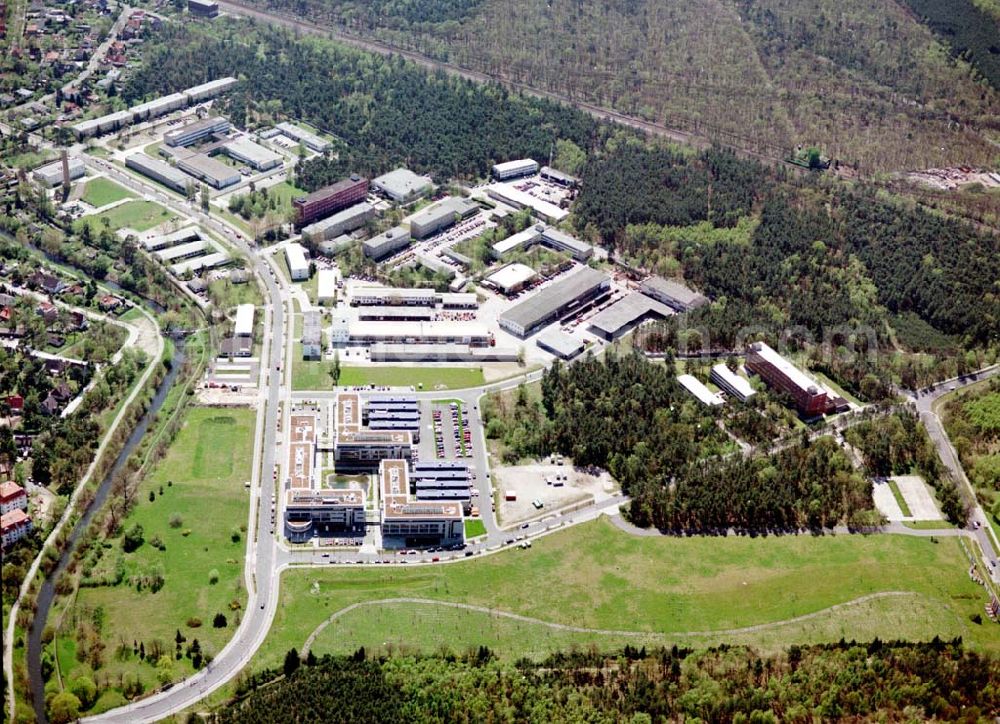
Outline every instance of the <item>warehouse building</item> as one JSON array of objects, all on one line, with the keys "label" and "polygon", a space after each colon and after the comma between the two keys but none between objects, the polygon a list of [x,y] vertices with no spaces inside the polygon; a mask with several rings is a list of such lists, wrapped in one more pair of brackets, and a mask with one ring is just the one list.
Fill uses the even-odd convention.
[{"label": "warehouse building", "polygon": [[349,335],[351,343],[367,345],[380,343],[393,344],[462,344],[475,347],[487,347],[492,345],[494,341],[493,336],[485,325],[473,322],[435,321],[426,322],[420,321],[364,323],[359,322],[349,322]]},{"label": "warehouse building", "polygon": [[538,347],[564,360],[569,360],[582,353],[585,347],[583,341],[576,338],[557,329],[550,329],[537,336],[536,343]]},{"label": "warehouse building", "polygon": [[430,193],[434,187],[430,177],[418,175],[406,168],[398,168],[374,179],[371,184],[379,194],[398,204],[407,204]]},{"label": "warehouse building", "polygon": [[723,401],[718,394],[713,393],[702,383],[696,378],[689,374],[682,374],[677,377],[678,382],[700,402],[705,405],[710,406],[718,406],[723,404]]},{"label": "warehouse building", "polygon": [[501,181],[537,174],[539,170],[539,164],[532,159],[521,159],[495,164],[492,168],[492,174],[495,179]]},{"label": "warehouse building", "polygon": [[590,330],[607,341],[611,341],[619,338],[640,324],[650,319],[663,319],[674,315],[674,311],[663,303],[637,292],[632,292],[592,317],[589,323]]},{"label": "warehouse building", "polygon": [[213,18],[218,16],[219,10],[218,3],[213,0],[188,0],[188,12],[192,15],[203,17]]},{"label": "warehouse building", "polygon": [[137,153],[126,157],[125,166],[134,170],[180,193],[185,193],[188,185],[192,182],[190,177],[165,162],[150,157],[143,153]]},{"label": "warehouse building", "polygon": [[341,210],[329,217],[306,226],[302,230],[302,236],[308,243],[315,244],[332,239],[362,226],[375,216],[375,210],[373,206],[365,201]]},{"label": "warehouse building", "polygon": [[569,214],[567,210],[506,184],[495,184],[487,188],[487,194],[492,198],[516,209],[530,209],[533,214],[542,220],[553,224],[562,222]]},{"label": "warehouse building", "polygon": [[176,276],[181,277],[190,272],[194,273],[214,268],[225,265],[231,261],[229,255],[223,252],[214,252],[203,256],[189,259],[175,264],[170,267],[172,273]]},{"label": "warehouse building", "polygon": [[322,317],[320,310],[313,309],[303,312],[303,332],[302,336],[303,360],[319,360],[322,356],[322,333],[321,329]]},{"label": "warehouse building", "polygon": [[568,188],[577,188],[580,183],[578,178],[547,166],[543,166],[540,171],[540,175],[543,180]]},{"label": "warehouse building", "polygon": [[201,238],[200,230],[195,226],[188,226],[169,234],[148,238],[142,242],[145,249],[150,252],[157,251],[180,244],[196,240]]},{"label": "warehouse building", "polygon": [[334,304],[337,296],[337,289],[340,278],[340,274],[338,270],[334,269],[320,269],[317,273],[317,304],[322,305],[330,305]]},{"label": "warehouse building", "polygon": [[326,537],[349,536],[360,537],[364,535],[366,521],[364,492],[359,488],[352,487],[345,489],[288,489],[285,494],[285,536],[292,543],[306,543],[315,536]]},{"label": "warehouse building", "polygon": [[791,396],[801,414],[807,417],[814,417],[825,413],[830,405],[830,400],[825,390],[801,370],[763,342],[756,342],[747,347],[746,368],[758,375],[770,386]]},{"label": "warehouse building", "polygon": [[439,299],[441,306],[445,309],[465,309],[469,310],[478,308],[479,304],[478,296],[474,293],[453,293],[449,292],[439,294]]},{"label": "warehouse building", "polygon": [[500,269],[487,277],[485,281],[506,295],[510,296],[520,291],[530,284],[538,275],[532,268],[520,263],[512,263]]},{"label": "warehouse building", "polygon": [[245,164],[258,171],[265,171],[282,166],[283,160],[280,155],[256,143],[247,136],[241,136],[221,146],[221,151],[237,161]]},{"label": "warehouse building", "polygon": [[491,250],[491,255],[495,258],[501,260],[511,255],[525,250],[542,239],[543,224],[536,224],[495,243]]},{"label": "warehouse building", "polygon": [[500,326],[515,335],[521,337],[527,337],[538,329],[572,312],[583,304],[607,293],[611,283],[610,277],[603,273],[588,267],[581,267],[579,270],[550,285],[501,314],[499,318]]},{"label": "warehouse building", "polygon": [[749,381],[731,370],[727,365],[721,363],[712,367],[710,377],[711,381],[728,394],[742,402],[747,402],[756,392],[751,385]]},{"label": "warehouse building", "polygon": [[306,257],[306,252],[303,246],[297,243],[290,243],[285,246],[285,256],[290,275],[292,281],[304,281],[309,279],[309,264]]},{"label": "warehouse building", "polygon": [[568,253],[579,262],[587,262],[593,255],[593,249],[591,245],[553,227],[543,229],[541,236],[541,242],[545,245],[556,250]]},{"label": "warehouse building", "polygon": [[651,276],[640,284],[640,292],[669,306],[678,312],[686,312],[707,304],[709,299],[680,283],[657,276]]},{"label": "warehouse building", "polygon": [[376,261],[380,261],[408,247],[411,242],[410,232],[404,226],[397,226],[377,236],[362,242],[362,246],[365,256]]},{"label": "warehouse building", "polygon": [[253,337],[255,309],[253,304],[239,304],[236,311],[234,326],[234,335],[237,337]]},{"label": "warehouse building", "polygon": [[368,188],[368,180],[353,174],[349,179],[345,179],[318,190],[306,196],[297,198],[293,200],[296,227],[300,228],[340,210],[366,199]]},{"label": "warehouse building", "polygon": [[464,517],[462,504],[455,501],[424,501],[411,499],[408,466],[406,460],[385,459],[380,462],[382,536],[385,547],[401,547],[449,544],[460,544],[464,542]]},{"label": "warehouse building", "polygon": [[278,123],[276,128],[284,135],[292,140],[300,143],[306,147],[318,153],[324,153],[331,148],[331,143],[325,140],[308,130],[298,125],[286,122]]},{"label": "warehouse building", "polygon": [[[63,182],[63,166],[62,159],[39,167],[33,173],[33,177],[35,181],[44,186],[49,188],[57,186]],[[75,157],[69,157],[67,160],[69,179],[71,181],[85,176],[85,166],[81,158]]]},{"label": "warehouse building", "polygon": [[478,205],[467,199],[456,197],[449,197],[425,209],[413,217],[410,222],[410,232],[412,237],[419,240],[436,234],[461,220],[472,216],[478,212]]},{"label": "warehouse building", "polygon": [[177,158],[177,168],[216,189],[226,188],[240,182],[241,176],[236,169],[204,154],[195,154],[184,158]]},{"label": "warehouse building", "polygon": [[214,135],[227,133],[231,128],[230,122],[225,118],[218,116],[213,116],[187,124],[178,129],[167,132],[164,136],[164,144],[171,147],[186,147]]}]

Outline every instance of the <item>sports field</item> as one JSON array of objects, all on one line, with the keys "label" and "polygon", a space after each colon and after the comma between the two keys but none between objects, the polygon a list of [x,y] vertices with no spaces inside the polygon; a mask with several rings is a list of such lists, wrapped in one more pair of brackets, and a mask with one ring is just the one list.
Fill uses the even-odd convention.
[{"label": "sports field", "polygon": [[78,230],[84,224],[89,224],[93,233],[98,233],[104,227],[101,219],[107,218],[109,222],[109,229],[114,230],[127,227],[139,232],[145,231],[169,220],[175,218],[168,210],[157,204],[143,200],[133,200],[115,207],[103,213],[78,219],[74,225]]},{"label": "sports field", "polygon": [[[539,539],[530,550],[516,550],[452,564],[429,567],[292,570],[282,576],[282,600],[270,635],[254,665],[278,665],[287,648],[301,648],[314,629],[337,612],[343,612],[316,637],[315,653],[408,646],[434,652],[442,645],[457,647],[485,643],[503,655],[540,654],[572,643],[611,647],[631,642],[707,645],[729,642],[775,648],[798,642],[880,637],[920,639],[960,635],[973,646],[1000,649],[1000,630],[971,622],[969,616],[982,611],[984,592],[967,578],[965,559],[957,541],[891,535],[745,538],[708,538],[638,537],[622,532],[604,519]],[[435,601],[485,607],[486,611],[438,606]],[[598,630],[577,632],[556,628],[552,624]],[[374,602],[344,612],[351,604]],[[496,613],[523,615],[523,621]],[[391,601],[414,597],[422,602]]]},{"label": "sports field", "polygon": [[[191,408],[186,421],[166,455],[140,485],[137,506],[124,523],[125,530],[136,524],[143,526],[145,543],[132,554],[121,554],[121,538],[115,539],[103,557],[111,563],[121,556],[125,566],[125,581],[120,585],[80,589],[74,605],[78,611],[104,608],[108,671],[136,672],[153,684],[156,670],[135,660],[117,661],[114,652],[119,640],[150,642],[157,638],[172,650],[177,629],[190,639],[198,638],[204,651],[217,653],[232,634],[247,597],[243,584],[243,563],[246,541],[241,528],[247,522],[249,497],[243,483],[249,479],[255,416],[253,410],[235,409]],[[158,570],[166,581],[155,594],[146,587],[139,591],[128,580]],[[212,617],[221,611],[230,624],[225,628],[213,628]],[[187,658],[173,663],[177,674],[191,669]],[[186,624],[193,616],[202,620],[202,626],[193,629]],[[158,535],[166,546],[162,552],[150,543]],[[219,574],[216,584],[209,581],[213,571]],[[175,515],[180,521],[175,527],[170,524]],[[230,602],[238,602],[240,609],[231,609]],[[148,500],[152,490],[156,500]]]},{"label": "sports field", "polygon": [[118,184],[104,177],[98,177],[87,182],[82,199],[86,203],[98,208],[122,199],[133,198],[133,194]]}]

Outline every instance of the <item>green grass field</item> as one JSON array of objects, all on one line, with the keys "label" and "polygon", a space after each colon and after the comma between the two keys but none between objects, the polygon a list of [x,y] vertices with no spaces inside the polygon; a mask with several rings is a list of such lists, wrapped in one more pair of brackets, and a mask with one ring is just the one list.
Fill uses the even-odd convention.
[{"label": "green grass field", "polygon": [[[567,644],[595,643],[610,647],[632,639],[705,645],[730,641],[772,648],[800,642],[879,637],[925,638],[962,635],[971,646],[1000,650],[1000,629],[970,622],[969,615],[982,612],[985,592],[966,577],[967,562],[955,539],[934,540],[893,535],[742,538],[632,537],[602,519],[539,539],[529,551],[517,550],[436,567],[292,570],[283,576],[281,600],[274,626],[254,665],[277,665],[288,648],[299,647],[320,623],[352,603],[404,597],[477,605],[538,620],[522,623],[482,613],[425,604],[381,604],[359,607],[328,626],[317,641],[315,653],[406,645],[434,652],[443,644],[452,647],[484,643],[514,657],[523,650],[546,651]],[[556,631],[547,623],[642,633],[641,637]],[[891,594],[833,611],[824,609],[879,592]],[[759,631],[726,633],[727,629],[768,625]],[[810,614],[816,614],[803,622],[787,620]]]},{"label": "green grass field", "polygon": [[907,517],[911,517],[911,512],[907,503],[898,486],[897,481],[889,479],[888,484],[890,488],[903,516]]},{"label": "green grass field", "polygon": [[[246,543],[244,532],[235,543],[230,535],[246,524],[249,498],[243,484],[250,476],[255,416],[253,410],[221,410],[210,408],[191,408],[185,424],[166,455],[140,485],[137,506],[125,522],[125,528],[142,524],[146,542],[134,553],[122,554],[118,538],[103,558],[113,560],[123,554],[126,566],[125,583],[113,587],[81,588],[74,604],[78,610],[103,608],[106,617],[107,671],[114,677],[120,671],[139,674],[151,686],[155,680],[154,668],[131,657],[122,662],[113,655],[118,642],[162,640],[172,652],[174,634],[179,628],[189,640],[197,637],[206,652],[218,652],[233,632],[247,598],[243,582],[243,562]],[[165,579],[164,587],[154,594],[146,587],[140,592],[128,583],[131,576],[161,570]],[[213,628],[212,617],[221,611],[229,619],[227,628]],[[185,659],[173,662],[176,674],[190,673],[190,663]],[[149,541],[157,535],[166,543],[164,552],[153,547]],[[185,624],[192,617],[200,618],[204,625],[195,629]],[[169,523],[174,514],[181,516],[181,526],[172,528]],[[210,584],[211,571],[218,571],[218,583]],[[229,603],[237,601],[241,609],[231,611]],[[149,501],[150,490],[156,494],[154,503]],[[65,636],[73,637],[72,628]]]},{"label": "green grass field", "polygon": [[480,519],[467,519],[464,521],[465,527],[465,536],[467,539],[486,534],[486,528],[484,522]]},{"label": "green grass field", "polygon": [[138,232],[142,232],[175,218],[168,210],[157,204],[143,200],[133,200],[97,215],[83,217],[73,224],[78,231],[85,224],[89,224],[93,233],[99,233],[103,226],[101,219],[107,218],[109,222],[109,227],[112,231],[122,228],[128,227]]},{"label": "green grass field", "polygon": [[[415,387],[423,390],[446,389],[459,389],[484,385],[484,378],[481,368],[360,366],[342,365],[339,385],[344,386],[361,386],[366,385]],[[292,385],[294,390],[323,390],[332,388],[332,379],[329,374],[332,361],[305,361],[301,359],[301,343],[295,344]]]},{"label": "green grass field", "polygon": [[119,200],[129,198],[134,198],[133,194],[114,182],[104,177],[99,177],[93,179],[86,184],[82,200],[94,207],[101,207]]}]

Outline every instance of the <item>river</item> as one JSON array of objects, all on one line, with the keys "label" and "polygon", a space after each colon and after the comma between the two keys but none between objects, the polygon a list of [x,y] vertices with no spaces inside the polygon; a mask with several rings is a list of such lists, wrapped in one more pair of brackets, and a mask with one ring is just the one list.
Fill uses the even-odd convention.
[{"label": "river", "polygon": [[112,489],[114,478],[125,465],[130,455],[142,439],[154,416],[162,406],[183,365],[184,359],[183,341],[177,341],[171,365],[157,388],[151,404],[130,435],[110,470],[101,482],[94,498],[72,530],[69,540],[52,573],[45,578],[37,598],[37,609],[28,635],[27,662],[29,680],[37,722],[48,723],[45,702],[44,683],[41,670],[42,634],[55,597],[54,585],[68,564],[80,537],[87,529],[96,513],[102,508]]}]

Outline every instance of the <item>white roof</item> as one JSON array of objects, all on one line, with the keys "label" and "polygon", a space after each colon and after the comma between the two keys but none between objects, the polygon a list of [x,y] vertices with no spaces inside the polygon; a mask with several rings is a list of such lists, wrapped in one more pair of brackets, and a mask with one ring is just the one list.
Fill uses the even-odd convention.
[{"label": "white roof", "polygon": [[728,366],[720,363],[712,367],[712,372],[733,388],[744,397],[748,397],[756,393],[748,380],[730,370]]},{"label": "white roof", "polygon": [[541,231],[533,225],[498,242],[493,245],[493,250],[496,254],[501,256],[509,251],[520,247],[529,245],[541,238]]},{"label": "white roof", "polygon": [[513,160],[496,164],[493,167],[494,172],[500,174],[509,171],[519,170],[519,169],[532,167],[537,168],[537,162],[529,158],[521,159]]},{"label": "white roof", "polygon": [[488,277],[486,280],[504,289],[508,289],[531,280],[537,275],[535,271],[526,265],[519,263],[513,263],[499,270]]},{"label": "white roof", "polygon": [[352,296],[359,299],[364,298],[392,298],[396,297],[404,299],[429,299],[436,298],[437,292],[431,288],[406,288],[363,286],[353,288]]},{"label": "white roof", "polygon": [[304,270],[308,269],[308,264],[306,260],[304,247],[297,243],[290,243],[285,248],[286,260],[290,270]]},{"label": "white roof", "polygon": [[189,270],[194,271],[219,266],[229,261],[230,257],[226,252],[214,252],[207,255],[187,260],[178,263],[171,266],[171,270],[175,275],[180,276]]},{"label": "white roof", "polygon": [[171,247],[155,252],[156,256],[163,262],[167,262],[194,254],[209,248],[208,242],[202,238],[197,240]]},{"label": "white roof", "polygon": [[489,192],[500,199],[511,202],[515,205],[530,208],[552,221],[557,222],[561,221],[569,215],[568,211],[546,201],[537,198],[508,184],[495,184],[487,188]]},{"label": "white roof", "polygon": [[822,389],[818,383],[812,379],[801,370],[763,342],[757,342],[753,347],[755,352],[767,362],[782,372],[794,385],[802,390],[807,391],[811,388],[818,390]]},{"label": "white roof", "polygon": [[255,310],[253,304],[240,304],[237,308],[235,317],[234,332],[236,336],[249,336],[253,334],[254,316]]},{"label": "white roof", "polygon": [[418,175],[406,168],[398,168],[392,171],[373,179],[372,184],[377,188],[385,190],[385,192],[403,198],[432,184],[430,177]]},{"label": "white roof", "polygon": [[332,269],[319,269],[317,276],[317,295],[319,299],[332,298],[336,295],[336,286],[339,275],[339,271]]},{"label": "white roof", "polygon": [[256,143],[250,138],[246,136],[241,136],[225,144],[225,148],[231,151],[242,158],[248,159],[254,163],[262,165],[270,163],[279,162],[283,160],[282,156]]},{"label": "white roof", "polygon": [[456,337],[485,338],[489,336],[487,325],[475,322],[437,321],[371,321],[357,322],[351,321],[348,326],[352,337],[393,338],[425,338]]},{"label": "white roof", "polygon": [[722,405],[722,401],[718,395],[712,393],[706,386],[693,376],[688,374],[682,374],[677,377],[678,382],[683,386],[701,402],[710,406]]}]

